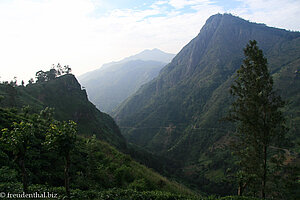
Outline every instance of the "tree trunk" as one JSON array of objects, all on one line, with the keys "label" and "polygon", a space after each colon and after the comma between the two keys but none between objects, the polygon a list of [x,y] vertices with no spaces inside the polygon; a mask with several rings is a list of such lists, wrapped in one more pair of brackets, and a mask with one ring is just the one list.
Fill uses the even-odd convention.
[{"label": "tree trunk", "polygon": [[238,196],[242,196],[243,193],[246,187],[247,183],[243,183],[241,182],[239,183],[238,192]]},{"label": "tree trunk", "polygon": [[243,190],[242,191],[242,187],[243,186],[239,185],[238,190],[238,196],[242,196]]},{"label": "tree trunk", "polygon": [[21,169],[22,177],[23,190],[26,194],[28,190],[27,178],[27,175],[25,166],[25,162],[24,157],[21,157],[19,161],[19,165]]},{"label": "tree trunk", "polygon": [[65,174],[65,187],[67,198],[68,199],[70,199],[70,190],[69,181],[70,183],[69,176],[70,160],[70,153],[67,153],[66,157],[65,158],[65,172],[64,170]]},{"label": "tree trunk", "polygon": [[263,169],[263,176],[262,183],[261,194],[261,198],[265,199],[265,189],[266,185],[267,169],[267,147],[265,144],[263,151],[264,160]]}]

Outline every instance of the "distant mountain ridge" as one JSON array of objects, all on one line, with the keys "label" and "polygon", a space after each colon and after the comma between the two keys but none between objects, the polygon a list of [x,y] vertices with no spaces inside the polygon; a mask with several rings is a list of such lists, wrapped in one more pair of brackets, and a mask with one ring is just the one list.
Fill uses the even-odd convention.
[{"label": "distant mountain ridge", "polygon": [[174,57],[175,55],[173,54],[164,52],[156,48],[155,48],[151,50],[147,49],[137,54],[123,59],[122,62],[124,62],[132,60],[138,60],[149,61],[149,60],[161,62],[165,63],[169,63]]},{"label": "distant mountain ridge", "polygon": [[88,96],[91,101],[102,111],[110,113],[123,101],[136,91],[138,90],[140,86],[148,82],[157,76],[162,67],[166,65],[175,56],[172,54],[166,53],[158,49],[154,49],[152,50],[145,50],[138,54],[125,58],[121,61],[105,64],[100,68],[91,72],[86,73],[79,77],[79,80],[83,86],[87,89]]},{"label": "distant mountain ridge", "polygon": [[118,64],[124,63],[128,61],[137,60],[148,61],[153,60],[151,61],[156,61],[164,63],[168,63],[174,58],[175,54],[167,53],[160,50],[156,48],[155,48],[151,50],[147,49],[139,53],[125,58],[119,61],[115,61],[103,64],[100,68],[97,69],[83,74],[78,77],[79,81],[85,81],[88,79],[92,79],[97,78],[97,72],[105,69],[108,67]]},{"label": "distant mountain ridge", "polygon": [[241,66],[243,58],[243,49],[250,40],[258,40],[258,45],[263,51],[268,60],[270,70],[273,75],[276,87],[282,96],[290,102],[285,110],[286,116],[292,116],[291,121],[293,132],[289,134],[293,139],[300,138],[299,117],[299,107],[300,98],[296,91],[300,90],[300,77],[295,71],[299,71],[300,55],[300,33],[268,27],[262,24],[251,23],[238,17],[227,14],[217,14],[208,19],[198,35],[191,41],[176,55],[172,61],[162,69],[158,77],[142,87],[116,109],[113,115],[128,141],[156,153],[165,155],[182,163],[182,170],[186,172],[191,181],[202,185],[205,191],[223,194],[230,191],[229,184],[220,185],[221,181],[225,179],[226,169],[231,167],[230,152],[223,150],[233,129],[232,125],[219,122],[226,114],[232,100],[229,90],[237,69]]}]

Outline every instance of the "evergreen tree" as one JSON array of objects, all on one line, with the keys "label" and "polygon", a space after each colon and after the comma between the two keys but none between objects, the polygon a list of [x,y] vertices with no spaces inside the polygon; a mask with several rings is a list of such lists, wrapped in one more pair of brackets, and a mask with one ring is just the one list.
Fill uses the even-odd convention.
[{"label": "evergreen tree", "polygon": [[259,190],[261,198],[266,198],[266,193],[267,183],[270,173],[270,161],[276,161],[278,167],[283,160],[281,152],[279,147],[286,131],[284,118],[280,109],[285,105],[279,96],[276,95],[273,89],[273,81],[267,66],[267,59],[263,56],[263,52],[259,49],[255,40],[249,42],[244,50],[245,58],[241,67],[237,72],[236,78],[231,87],[230,93],[236,98],[232,105],[230,112],[229,119],[236,122],[237,126],[234,152],[238,159],[239,166],[239,170],[237,174],[239,186],[239,195],[241,195],[246,188],[255,196]]}]

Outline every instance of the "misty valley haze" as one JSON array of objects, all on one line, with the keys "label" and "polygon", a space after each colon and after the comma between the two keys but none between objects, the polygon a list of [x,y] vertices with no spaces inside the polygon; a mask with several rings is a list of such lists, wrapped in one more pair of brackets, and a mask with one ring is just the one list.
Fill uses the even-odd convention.
[{"label": "misty valley haze", "polygon": [[[0,191],[15,193],[32,193],[36,191],[49,191],[58,194],[59,198],[82,199],[180,199],[184,200],[209,199],[235,200],[276,199],[294,200],[300,196],[299,174],[300,132],[299,100],[300,82],[300,33],[272,27],[248,21],[230,14],[217,14],[208,18],[198,35],[184,46],[176,56],[157,49],[147,50],[119,61],[108,63],[93,71],[85,73],[77,78],[71,73],[61,74],[58,68],[53,68],[48,71],[40,71],[36,75],[38,81],[19,85],[15,82],[1,82],[0,89]],[[255,116],[254,109],[258,112],[257,123],[252,124],[252,118],[240,121],[247,114]],[[277,121],[284,126],[281,130],[273,125],[269,128],[267,123]],[[258,124],[267,124],[262,139],[260,138],[261,128]],[[276,134],[282,130],[284,137],[275,141]],[[228,117],[234,108],[238,115]],[[234,144],[241,144],[241,149],[234,148]],[[253,127],[257,128],[253,133],[249,131]],[[247,132],[247,138],[243,138],[243,132]],[[237,100],[241,102],[236,110]],[[260,114],[264,117],[261,123]],[[242,105],[250,105],[252,109]],[[262,82],[267,84],[259,86]]]},{"label": "misty valley haze", "polygon": [[100,68],[82,75],[78,77],[80,82],[87,90],[89,100],[95,104],[97,108],[105,112],[110,113],[123,101],[139,89],[140,86],[150,81],[157,76],[159,72],[175,55],[163,52],[157,49],[146,50],[136,55],[125,58],[118,62],[112,62],[104,65]]}]

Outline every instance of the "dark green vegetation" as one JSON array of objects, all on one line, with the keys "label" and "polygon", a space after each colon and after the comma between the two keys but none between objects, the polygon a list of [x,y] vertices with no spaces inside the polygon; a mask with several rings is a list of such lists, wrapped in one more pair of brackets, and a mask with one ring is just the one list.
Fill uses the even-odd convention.
[{"label": "dark green vegetation", "polygon": [[[53,119],[51,109],[46,108],[45,110],[41,111],[40,115],[35,114],[31,116],[28,112],[28,108],[25,108],[20,115],[13,114],[10,110],[0,109],[7,116],[11,115],[11,118],[6,118],[8,123],[10,121],[11,126],[1,129],[0,142],[1,159],[2,159],[1,167],[5,169],[2,173],[6,173],[9,167],[14,167],[20,171],[22,178],[23,192],[28,193],[28,185],[29,181],[28,176],[28,166],[30,166],[29,162],[33,161],[29,159],[34,159],[35,164],[40,163],[40,165],[36,166],[35,170],[42,170],[43,160],[48,160],[43,153],[51,149],[55,157],[63,157],[65,161],[65,166],[64,175],[66,195],[70,198],[70,189],[69,182],[70,178],[69,174],[70,164],[70,154],[74,147],[76,140],[76,125],[74,121],[64,122],[60,122]],[[12,176],[8,172],[5,176],[6,177]],[[37,155],[32,157],[32,154]]]},{"label": "dark green vegetation", "polygon": [[[62,75],[65,74],[69,74],[71,72],[71,68],[67,65],[63,67],[58,63],[56,66],[54,64],[53,66],[49,71],[45,71],[41,70],[37,72],[36,73],[36,82],[39,83],[48,81],[53,80],[57,77]],[[30,79],[28,83],[30,84],[34,83]],[[24,86],[24,84],[22,81],[22,86]]]},{"label": "dark green vegetation", "polygon": [[237,98],[232,104],[228,118],[231,121],[236,122],[237,130],[232,142],[235,156],[237,156],[239,169],[237,173],[238,191],[238,195],[243,195],[244,192],[249,190],[254,194],[260,192],[260,197],[264,199],[267,197],[276,196],[274,193],[280,193],[278,190],[270,189],[269,186],[278,179],[277,182],[284,182],[283,163],[285,159],[283,149],[286,145],[285,135],[288,131],[285,124],[285,120],[281,111],[285,103],[281,100],[280,96],[276,95],[273,89],[273,80],[268,70],[267,63],[267,59],[263,56],[263,52],[259,49],[255,40],[249,42],[244,50],[245,58],[241,67],[237,72],[237,75],[231,88],[231,94]]},{"label": "dark green vegetation", "polygon": [[300,137],[299,104],[300,79],[299,75],[300,51],[300,33],[268,27],[262,24],[255,24],[227,14],[223,15],[218,14],[209,18],[197,37],[184,47],[166,67],[162,69],[158,77],[141,88],[132,96],[119,106],[113,115],[128,141],[157,154],[168,157],[181,165],[180,169],[184,177],[191,185],[209,193],[226,194],[236,194],[238,186],[234,180],[233,173],[237,168],[229,150],[228,145],[232,139],[234,128],[232,124],[221,121],[228,113],[230,105],[233,100],[229,92],[230,86],[233,82],[236,70],[240,68],[243,58],[243,49],[250,40],[256,39],[268,60],[271,74],[273,76],[275,89],[288,102],[282,113],[287,116],[290,130],[287,135],[293,142],[288,149],[284,149],[286,157],[285,163],[291,167],[285,170],[291,172],[291,183],[282,185],[281,189],[286,190],[285,197],[292,199],[298,197],[296,193],[300,186],[296,184],[299,178],[294,167],[299,165]]},{"label": "dark green vegetation", "polygon": [[157,76],[159,72],[174,56],[173,54],[169,54],[161,51],[157,49],[151,50],[146,50],[138,54],[124,59],[118,62],[114,62],[104,65],[100,68],[94,71],[85,74],[79,77],[79,81],[86,89],[88,94],[89,100],[95,104],[101,111],[105,112],[110,113],[123,101],[139,89],[140,86],[150,81]]},{"label": "dark green vegetation", "polygon": [[47,107],[54,108],[55,116],[56,120],[72,120],[78,124],[78,134],[91,136],[95,134],[97,138],[99,138],[121,149],[127,148],[123,137],[120,133],[119,129],[111,117],[108,115],[99,111],[93,104],[88,101],[86,91],[81,89],[81,87],[74,75],[70,74],[66,74],[52,80],[29,84],[26,87],[22,86],[15,87],[9,84],[0,84],[0,95],[5,98],[1,101],[1,107],[12,107],[21,108],[28,105],[32,108],[33,112],[38,112]]},{"label": "dark green vegetation", "polygon": [[[77,94],[78,99],[68,103],[74,103],[86,93],[79,87],[73,87],[78,84],[75,77],[71,74],[38,83],[31,83],[25,87],[14,84],[0,84],[1,88],[0,127],[0,191],[12,194],[22,194],[23,190],[28,194],[41,193],[58,194],[58,199],[66,199],[69,195],[70,199],[146,199],[172,200],[181,199],[189,199],[194,200],[199,199],[220,199],[216,197],[202,197],[184,186],[169,180],[133,160],[129,155],[123,154],[106,142],[98,140],[96,135],[90,136],[90,133],[81,132],[77,133],[76,123],[69,121],[58,121],[54,117],[61,117],[60,113],[56,114],[46,106],[42,111],[38,110],[47,105],[57,105],[57,101],[52,103],[50,97],[41,92],[42,88],[49,89],[57,87],[55,91],[66,90],[58,94],[50,93],[54,95],[59,95],[59,100]],[[154,160],[163,158],[147,157],[151,154],[145,154],[128,149],[131,154],[139,154],[134,156],[144,160],[149,160],[157,169],[159,164],[168,162],[151,162]],[[227,197],[222,199],[251,199],[249,198]],[[38,97],[44,94],[42,101],[29,94],[34,94]],[[27,104],[35,107],[20,107]],[[100,130],[100,137],[104,139],[106,135],[102,135]],[[82,101],[82,107],[84,103],[91,104],[87,101]],[[63,109],[63,105],[55,109]],[[62,105],[68,101],[61,101]],[[62,89],[64,85],[68,90]],[[116,134],[112,130],[111,134]]]},{"label": "dark green vegetation", "polygon": [[[87,138],[76,136],[76,127],[74,122],[60,122],[53,119],[49,109],[42,110],[40,114],[29,114],[27,110],[19,113],[12,109],[1,109],[1,125],[8,127],[1,130],[0,161],[1,180],[0,187],[1,191],[13,193],[29,192],[51,192],[58,193],[61,199],[65,194],[61,186],[65,185],[67,195],[74,196],[81,199],[87,196],[90,199],[97,198],[102,199],[107,196],[103,194],[115,195],[123,191],[124,195],[130,193],[134,193],[131,195],[150,196],[176,197],[187,198],[194,197],[193,192],[178,184],[170,181],[156,173],[132,160],[129,156],[121,153],[106,143],[98,140],[95,136]],[[120,188],[117,190],[105,191],[110,188]],[[21,179],[23,183],[23,189],[21,185]],[[6,124],[11,124],[11,126],[6,126]],[[143,191],[153,191],[148,193]]]},{"label": "dark green vegetation", "polygon": [[[168,176],[186,184],[192,189],[218,195],[232,195],[237,193],[238,186],[244,185],[248,178],[262,184],[272,182],[271,187],[266,189],[266,195],[279,199],[297,199],[299,195],[299,119],[299,93],[300,33],[294,33],[248,22],[230,15],[215,15],[208,19],[198,36],[194,39],[163,69],[158,77],[140,89],[117,109],[115,115],[127,139],[132,143],[126,149],[126,144],[117,126],[109,116],[98,111],[95,106],[88,101],[86,93],[81,87],[74,76],[70,74],[58,77],[57,70],[37,73],[38,83],[29,82],[27,86],[17,86],[15,82],[0,84],[0,124],[1,132],[0,155],[0,190],[13,193],[28,192],[55,192],[62,198],[67,194],[73,199],[202,199],[192,191],[177,183],[169,180],[136,162],[128,155],[120,153],[117,149],[130,153],[134,158]],[[242,51],[250,39],[256,39],[267,57],[275,88],[288,103],[281,111],[286,117],[290,131],[285,133],[292,143],[279,141],[284,147],[280,149],[272,145],[266,158],[275,158],[280,166],[259,163],[254,174],[240,167],[241,157],[233,157],[228,146],[236,140],[233,136],[235,129],[234,125],[220,120],[226,116],[234,99],[229,94],[230,86],[234,83],[236,70],[241,66],[243,58]],[[261,178],[253,177],[257,171],[262,171],[267,165],[267,171],[285,179],[271,179],[269,175],[266,182]],[[261,189],[247,186],[244,194],[257,197]],[[205,199],[254,199],[249,197],[226,197],[220,198],[212,196]],[[284,156],[272,157],[277,149],[282,151]],[[56,109],[52,119],[47,107]],[[75,131],[75,124],[66,120],[74,120],[78,125],[78,135]],[[239,177],[235,176],[238,169],[242,169]],[[25,105],[29,105],[30,109],[20,110]],[[268,144],[258,143],[263,146]],[[280,168],[280,173],[275,172]]]},{"label": "dark green vegetation", "polygon": [[[183,186],[167,179],[155,172],[136,162],[129,156],[119,152],[116,148],[112,147],[107,141],[123,150],[127,148],[123,142],[118,143],[118,129],[111,118],[97,110],[86,98],[86,93],[82,89],[73,75],[68,74],[51,80],[30,84],[25,87],[12,84],[0,84],[1,97],[0,118],[0,191],[15,193],[53,192],[59,194],[60,199],[69,195],[73,199],[118,199],[116,195],[122,196],[126,199],[131,196],[135,198],[172,199],[183,199],[196,198],[195,193]],[[97,132],[89,132],[89,127],[80,118],[76,118],[78,125],[78,135],[76,131],[76,126],[75,122],[57,121],[56,119],[72,118],[74,111],[76,116],[90,117],[91,122],[94,113],[106,116],[99,121],[94,122],[98,127]],[[45,106],[53,106],[58,113],[52,114],[52,110],[47,107],[40,111]],[[24,105],[31,105],[32,107],[20,108]]]}]

